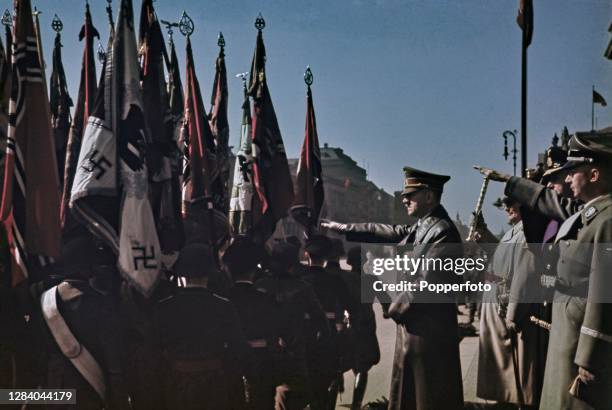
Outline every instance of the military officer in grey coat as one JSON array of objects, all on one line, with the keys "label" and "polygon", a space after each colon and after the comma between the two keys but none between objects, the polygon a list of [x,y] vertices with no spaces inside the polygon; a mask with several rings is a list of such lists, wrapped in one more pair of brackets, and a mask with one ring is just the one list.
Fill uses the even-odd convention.
[{"label": "military officer in grey coat", "polygon": [[[403,303],[392,303],[388,315],[398,324],[389,409],[463,409],[463,397],[459,353],[459,343],[455,299],[449,298],[448,303],[405,303],[424,296],[406,293],[402,295]],[[408,214],[418,219],[414,225],[392,225],[373,223],[345,224],[329,221],[321,223],[323,227],[345,234],[347,240],[352,241],[376,243],[397,243],[413,247],[414,254],[432,258],[449,258],[462,256],[461,236],[440,202],[444,184],[451,178],[406,167],[404,188],[402,195]],[[454,272],[420,270],[412,279],[441,283],[456,283],[459,279]]]},{"label": "military officer in grey coat", "polygon": [[[538,312],[538,303],[532,303],[538,300],[533,293],[539,291],[539,278],[536,274],[534,256],[527,247],[522,219],[518,203],[506,197],[502,202],[508,217],[508,223],[512,226],[499,242],[494,252],[487,279],[491,284],[494,290],[484,293],[480,325],[478,365],[477,393],[478,397],[503,403],[512,403],[524,407],[537,407],[541,390],[541,372],[538,366],[539,362],[538,337],[540,329],[528,321],[530,317]],[[489,231],[483,237],[497,241]]]},{"label": "military officer in grey coat", "polygon": [[[565,409],[609,409],[612,402],[612,305],[609,293],[612,288],[612,251],[609,245],[612,240],[612,135],[599,135],[592,133],[578,133],[570,140],[568,160],[565,166],[569,173],[567,178],[575,198],[585,204],[576,212],[570,213],[578,206],[576,201],[560,198],[540,185],[528,183],[522,179],[512,178],[489,169],[480,170],[492,179],[506,182],[506,193],[533,209],[537,209],[544,214],[563,221],[555,240],[559,253],[550,338],[540,410]],[[571,395],[567,388],[576,381],[582,387]]]}]

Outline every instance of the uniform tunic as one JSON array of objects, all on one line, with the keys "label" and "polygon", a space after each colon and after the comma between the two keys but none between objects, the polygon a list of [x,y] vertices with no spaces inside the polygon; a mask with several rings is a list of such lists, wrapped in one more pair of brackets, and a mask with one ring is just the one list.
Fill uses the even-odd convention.
[{"label": "uniform tunic", "polygon": [[588,404],[571,396],[567,390],[578,373],[578,365],[588,369],[600,380],[591,386],[590,392],[598,403],[597,409],[611,408],[612,395],[612,304],[599,302],[608,300],[599,292],[612,290],[610,270],[611,263],[608,243],[612,242],[612,194],[604,195],[583,206],[579,202],[559,197],[537,184],[518,178],[511,178],[506,185],[505,192],[522,204],[546,216],[563,222],[555,240],[560,257],[557,266],[558,279],[554,298],[552,320],[542,395],[540,405],[540,410],[575,409],[592,409]]},{"label": "uniform tunic", "polygon": [[544,410],[561,409],[591,409],[586,403],[571,396],[568,392],[568,387],[578,373],[578,366],[588,369],[595,375],[598,381],[594,384],[589,384],[597,409],[611,408],[612,402],[612,304],[600,302],[610,300],[609,295],[612,288],[612,252],[609,247],[612,242],[612,193],[600,197],[586,204],[583,210],[566,220],[559,230],[556,241],[559,246],[560,257],[557,267],[559,279],[553,307],[553,317],[543,391],[540,409]]}]

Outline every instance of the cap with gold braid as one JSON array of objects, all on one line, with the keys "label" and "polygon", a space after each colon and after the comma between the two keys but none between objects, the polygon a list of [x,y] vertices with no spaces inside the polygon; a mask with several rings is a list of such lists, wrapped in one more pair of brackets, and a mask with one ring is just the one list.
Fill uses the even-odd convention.
[{"label": "cap with gold braid", "polygon": [[442,193],[444,184],[450,179],[450,176],[435,174],[409,167],[404,167],[405,179],[402,195],[407,195],[418,191],[422,189],[428,189]]}]

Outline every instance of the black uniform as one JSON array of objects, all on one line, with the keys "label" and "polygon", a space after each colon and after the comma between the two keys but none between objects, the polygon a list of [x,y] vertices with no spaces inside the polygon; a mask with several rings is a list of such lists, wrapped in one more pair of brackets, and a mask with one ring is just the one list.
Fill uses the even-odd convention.
[{"label": "black uniform", "polygon": [[[329,389],[337,378],[340,368],[340,353],[338,343],[338,330],[342,325],[345,310],[356,316],[356,308],[346,287],[340,278],[327,272],[323,267],[312,266],[305,269],[303,273],[304,280],[311,284],[324,311],[332,333],[329,338],[318,337],[313,340],[312,335],[307,346],[307,353],[312,394],[311,405],[313,409],[329,408],[331,403],[335,403],[336,393]],[[314,335],[314,328],[309,332]]]},{"label": "black uniform", "polygon": [[241,322],[242,329],[249,345],[249,365],[245,370],[245,375],[248,397],[247,408],[256,410],[261,409],[270,409],[274,408],[275,388],[283,383],[284,379],[282,370],[285,352],[281,345],[283,336],[286,332],[287,326],[282,321],[280,313],[271,296],[256,289],[251,281],[237,281],[229,292],[230,300],[235,307]]},{"label": "black uniform", "polygon": [[164,376],[164,404],[166,409],[241,409],[244,402],[244,392],[240,378],[248,351],[248,346],[240,325],[240,321],[232,304],[203,287],[177,288],[173,295],[159,302],[156,311],[159,346],[163,353],[162,369]]},{"label": "black uniform", "polygon": [[308,401],[308,396],[310,389],[306,353],[307,338],[315,339],[317,334],[324,338],[329,337],[330,329],[324,312],[310,284],[286,272],[275,272],[274,272],[256,282],[256,288],[272,296],[279,308],[282,323],[287,323],[289,326],[285,349],[291,358],[290,366],[284,366],[283,372],[288,389],[277,399],[283,402],[286,408],[304,408]]}]

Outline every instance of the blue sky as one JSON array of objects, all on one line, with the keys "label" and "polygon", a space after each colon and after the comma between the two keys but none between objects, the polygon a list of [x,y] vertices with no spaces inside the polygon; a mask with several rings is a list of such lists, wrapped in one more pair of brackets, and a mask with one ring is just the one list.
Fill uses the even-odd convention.
[{"label": "blue sky", "polygon": [[[520,31],[515,21],[519,0],[333,0],[321,1],[157,0],[154,4],[161,19],[178,19],[184,8],[194,18],[196,30],[192,37],[198,75],[208,109],[217,52],[216,37],[221,30],[226,38],[226,59],[230,81],[230,142],[236,146],[239,137],[241,85],[232,75],[248,70],[255,43],[254,19],[260,11],[266,20],[264,35],[268,57],[268,81],[289,157],[296,157],[303,140],[305,114],[305,87],[302,78],[306,65],[311,65],[314,75],[313,93],[321,142],[340,147],[368,170],[369,178],[390,193],[402,186],[402,167],[407,165],[453,176],[442,200],[451,214],[459,212],[465,219],[474,206],[482,181],[471,164],[483,164],[511,172],[513,163],[503,161],[503,130],[520,129]],[[535,26],[533,42],[529,50],[529,73],[528,154],[531,167],[556,133],[566,125],[571,133],[590,129],[592,84],[612,105],[612,63],[602,56],[611,35],[607,31],[612,19],[612,3],[608,0],[534,0]],[[55,12],[64,20],[63,53],[71,94],[76,100],[82,47],[77,38],[83,20],[84,0],[31,0],[44,13],[40,16],[49,71],[53,38],[50,22]],[[499,184],[491,184],[484,215],[496,232],[504,226],[504,216],[489,204],[502,192]],[[105,42],[108,31],[104,0],[91,0],[93,19]],[[599,127],[612,126],[612,107],[596,107]],[[184,39],[175,33],[180,58],[183,62]],[[0,0],[1,8],[9,7],[13,0]],[[135,14],[139,13],[140,1],[134,0]]]}]

